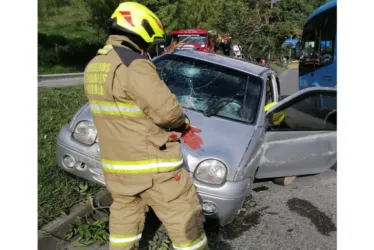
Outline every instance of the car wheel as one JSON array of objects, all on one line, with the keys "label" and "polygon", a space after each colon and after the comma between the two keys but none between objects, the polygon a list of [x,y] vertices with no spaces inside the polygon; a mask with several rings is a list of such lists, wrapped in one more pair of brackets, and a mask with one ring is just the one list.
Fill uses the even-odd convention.
[{"label": "car wheel", "polygon": [[286,177],[276,178],[272,180],[273,182],[274,183],[278,185],[286,186],[292,184],[296,178],[296,176],[290,176]]}]

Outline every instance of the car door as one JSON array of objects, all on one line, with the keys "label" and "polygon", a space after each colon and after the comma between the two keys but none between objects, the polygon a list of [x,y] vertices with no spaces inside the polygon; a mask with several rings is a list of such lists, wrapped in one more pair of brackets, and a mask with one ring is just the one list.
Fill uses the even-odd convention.
[{"label": "car door", "polygon": [[[259,167],[255,177],[258,178],[270,178],[288,176],[304,175],[320,173],[327,170],[336,163],[337,151],[336,124],[337,118],[336,95],[336,88],[322,87],[316,87],[314,88],[308,88],[293,94],[282,100],[270,109],[268,111],[265,116],[265,131]],[[285,116],[284,120],[278,125],[274,125],[273,121],[274,117],[279,117],[280,112],[284,112]],[[320,105],[322,101],[326,105]]]}]

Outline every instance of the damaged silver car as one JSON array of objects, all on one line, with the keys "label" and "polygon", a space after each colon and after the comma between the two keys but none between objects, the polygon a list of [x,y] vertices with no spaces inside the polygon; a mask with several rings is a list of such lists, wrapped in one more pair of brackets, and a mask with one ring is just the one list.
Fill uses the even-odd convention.
[{"label": "damaged silver car", "polygon": [[[191,123],[203,131],[199,134],[205,143],[200,150],[194,151],[182,144],[182,150],[184,157],[184,167],[191,175],[201,201],[203,211],[207,218],[218,218],[221,225],[227,225],[233,221],[242,207],[245,198],[250,192],[255,179],[273,178],[323,173],[336,163],[337,156],[336,125],[337,110],[336,103],[336,88],[308,88],[293,94],[281,100],[280,95],[280,85],[276,72],[269,68],[241,60],[214,54],[180,50],[174,53],[160,56],[153,60],[160,77],[177,97]],[[86,103],[61,130],[57,139],[57,163],[60,168],[74,175],[105,186],[100,159],[100,146],[88,103]],[[284,119],[280,124],[274,122],[273,115],[281,111],[285,113]],[[273,102],[277,103],[265,112],[264,106]]]}]

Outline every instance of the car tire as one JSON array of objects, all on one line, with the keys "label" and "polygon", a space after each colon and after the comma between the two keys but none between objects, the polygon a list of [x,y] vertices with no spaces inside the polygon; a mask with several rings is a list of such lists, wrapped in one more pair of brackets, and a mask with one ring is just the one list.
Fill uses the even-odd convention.
[{"label": "car tire", "polygon": [[292,184],[296,178],[296,176],[288,176],[286,177],[276,178],[272,180],[273,182],[274,183],[278,185],[285,186]]}]

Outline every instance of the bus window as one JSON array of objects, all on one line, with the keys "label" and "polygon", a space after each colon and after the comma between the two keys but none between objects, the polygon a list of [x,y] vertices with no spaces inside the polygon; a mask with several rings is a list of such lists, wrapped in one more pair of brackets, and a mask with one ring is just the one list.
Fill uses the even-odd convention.
[{"label": "bus window", "polygon": [[336,8],[326,11],[326,13],[325,17],[323,21],[322,27],[319,40],[320,40],[320,66],[325,66],[332,63],[333,62],[334,54],[334,50],[336,38],[336,21],[337,17],[336,12]]},{"label": "bus window", "polygon": [[309,21],[304,27],[300,56],[300,75],[304,75],[312,72],[321,67],[323,67],[333,62],[334,55],[335,51],[334,51],[336,39],[336,7],[323,12],[316,16]]},{"label": "bus window", "polygon": [[299,72],[299,89],[303,89],[309,87],[317,86],[335,87],[337,86],[336,69],[336,63],[337,53],[336,49],[337,15],[337,5],[336,0],[331,0],[314,11],[308,18],[304,26],[300,49]]},{"label": "bus window", "polygon": [[303,34],[302,41],[300,56],[300,63],[299,61],[300,67],[300,75],[303,75],[314,71],[315,69],[316,52],[317,52],[315,44],[317,40],[318,34],[318,29],[315,27],[318,27],[317,23],[318,19],[314,18],[311,20],[305,25]]}]

